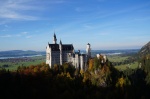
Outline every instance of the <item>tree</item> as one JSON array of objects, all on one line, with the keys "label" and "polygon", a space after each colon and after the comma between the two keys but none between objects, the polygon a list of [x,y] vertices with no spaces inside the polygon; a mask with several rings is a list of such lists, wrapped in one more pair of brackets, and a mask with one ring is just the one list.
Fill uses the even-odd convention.
[{"label": "tree", "polygon": [[90,59],[89,62],[89,68],[88,68],[90,71],[93,70],[94,63],[93,59]]},{"label": "tree", "polygon": [[124,83],[125,85],[125,81],[124,77],[120,77],[122,78],[119,78],[116,84],[116,87],[123,87]]},{"label": "tree", "polygon": [[54,64],[54,69],[53,67],[54,71],[58,71],[59,70],[59,66],[56,64]]}]

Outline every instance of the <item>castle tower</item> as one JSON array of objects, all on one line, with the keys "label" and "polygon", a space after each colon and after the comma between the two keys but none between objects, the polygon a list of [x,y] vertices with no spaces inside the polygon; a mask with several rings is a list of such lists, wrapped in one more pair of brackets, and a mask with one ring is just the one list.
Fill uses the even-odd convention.
[{"label": "castle tower", "polygon": [[60,48],[60,65],[62,65],[62,43],[60,39],[59,50]]},{"label": "castle tower", "polygon": [[49,65],[51,69],[52,63],[51,58],[52,60],[51,53],[51,48],[49,46],[49,41],[48,44],[46,47],[46,64],[50,64]]},{"label": "castle tower", "polygon": [[53,42],[53,44],[57,44],[57,39],[54,31]]},{"label": "castle tower", "polygon": [[91,51],[90,44],[88,42],[86,49],[86,54],[89,59],[91,56]]},{"label": "castle tower", "polygon": [[84,69],[84,57],[81,53],[80,58],[80,70],[83,71]]}]

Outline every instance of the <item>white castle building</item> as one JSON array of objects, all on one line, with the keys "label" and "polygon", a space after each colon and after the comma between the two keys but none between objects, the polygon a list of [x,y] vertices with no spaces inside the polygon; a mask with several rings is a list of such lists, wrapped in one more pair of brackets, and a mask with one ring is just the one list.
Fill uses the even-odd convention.
[{"label": "white castle building", "polygon": [[61,43],[57,44],[57,39],[55,34],[54,32],[53,40],[53,44],[49,44],[48,42],[48,45],[46,47],[46,64],[49,64],[50,68],[51,68],[55,65],[53,64],[57,64],[61,65],[66,62],[70,63],[77,68],[81,70],[85,70],[86,69],[86,65],[88,64],[86,64],[88,60],[91,56],[91,50],[90,45],[88,42],[86,50],[86,54],[81,54],[79,49],[78,52],[75,52],[74,48],[72,44],[62,44],[61,39],[60,42]]}]

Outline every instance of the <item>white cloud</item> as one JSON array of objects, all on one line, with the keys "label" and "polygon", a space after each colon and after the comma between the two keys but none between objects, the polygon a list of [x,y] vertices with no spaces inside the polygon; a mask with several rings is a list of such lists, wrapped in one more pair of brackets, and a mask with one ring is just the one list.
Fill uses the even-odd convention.
[{"label": "white cloud", "polygon": [[148,40],[149,38],[149,36],[147,35],[140,35],[142,36],[138,35],[140,36],[130,36],[123,38],[126,40],[139,41]]},{"label": "white cloud", "polygon": [[15,36],[20,37],[23,35],[18,34]]},{"label": "white cloud", "polygon": [[138,21],[145,21],[150,20],[150,17],[143,17],[141,18],[136,18],[133,20]]},{"label": "white cloud", "polygon": [[10,26],[7,25],[4,25],[6,28]]},{"label": "white cloud", "polygon": [[0,35],[1,38],[5,38],[12,37],[11,35],[2,35],[1,37]]},{"label": "white cloud", "polygon": [[4,0],[6,1],[2,1],[0,5],[0,18],[6,19],[21,20],[37,20],[39,19],[35,16],[30,15],[26,14],[23,14],[23,10],[37,10],[38,8],[34,6],[28,4],[30,0],[25,1],[27,0]]},{"label": "white cloud", "polygon": [[66,1],[64,0],[54,0],[53,3],[64,3]]},{"label": "white cloud", "polygon": [[23,32],[21,34],[25,35],[29,32]]},{"label": "white cloud", "polygon": [[103,33],[99,33],[99,35],[105,35],[103,36],[108,35],[110,34],[106,32],[101,32]]},{"label": "white cloud", "polygon": [[89,29],[90,29],[94,27],[90,24],[84,24],[83,27]]},{"label": "white cloud", "polygon": [[26,36],[27,39],[32,38],[32,36]]},{"label": "white cloud", "polygon": [[18,37],[25,36],[26,35],[27,37],[28,32],[21,32],[20,34],[14,35]]}]

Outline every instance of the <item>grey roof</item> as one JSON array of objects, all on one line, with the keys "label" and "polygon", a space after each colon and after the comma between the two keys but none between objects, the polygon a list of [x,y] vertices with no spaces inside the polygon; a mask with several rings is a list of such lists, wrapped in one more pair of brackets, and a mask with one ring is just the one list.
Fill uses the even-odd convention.
[{"label": "grey roof", "polygon": [[72,44],[63,44],[62,46],[62,50],[64,51],[67,50],[65,51],[69,50],[73,50],[74,49]]},{"label": "grey roof", "polygon": [[49,46],[52,50],[53,51],[60,51],[59,48],[59,44],[49,44]]},{"label": "grey roof", "polygon": [[[69,51],[74,49],[73,45],[71,44],[62,44],[62,50],[65,51]],[[60,51],[59,46],[59,44],[49,44],[49,46],[52,50],[53,51]]]}]

